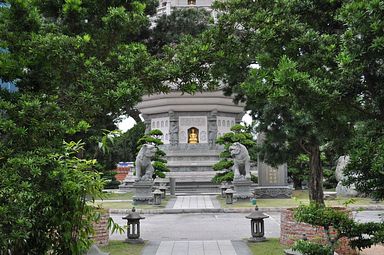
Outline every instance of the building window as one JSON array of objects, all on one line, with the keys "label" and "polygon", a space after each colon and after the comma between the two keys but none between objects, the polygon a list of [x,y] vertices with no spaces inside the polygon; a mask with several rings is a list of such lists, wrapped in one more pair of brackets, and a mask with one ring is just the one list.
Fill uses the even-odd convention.
[{"label": "building window", "polygon": [[188,0],[188,5],[196,5],[196,0]]}]

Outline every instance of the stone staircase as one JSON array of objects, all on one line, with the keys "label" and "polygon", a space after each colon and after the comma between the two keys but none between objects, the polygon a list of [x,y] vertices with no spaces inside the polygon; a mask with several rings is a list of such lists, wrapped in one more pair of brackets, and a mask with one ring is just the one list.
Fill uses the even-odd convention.
[{"label": "stone staircase", "polygon": [[[180,195],[203,194],[219,194],[219,185],[211,182],[212,178],[215,176],[216,172],[212,171],[193,171],[188,172],[172,172],[166,173],[166,178],[155,178],[155,184],[160,183],[166,183],[169,188],[169,178],[175,178],[176,182],[176,194]],[[124,181],[123,185],[119,185],[121,190],[131,190],[135,179],[135,177],[130,173]]]},{"label": "stone staircase", "polygon": [[219,185],[212,183],[211,179],[215,176],[216,172],[212,171],[195,171],[193,172],[171,172],[167,173],[167,180],[168,182],[170,177],[175,178],[176,182],[176,193],[180,195],[185,194],[185,195],[194,194],[215,194],[219,193]]}]

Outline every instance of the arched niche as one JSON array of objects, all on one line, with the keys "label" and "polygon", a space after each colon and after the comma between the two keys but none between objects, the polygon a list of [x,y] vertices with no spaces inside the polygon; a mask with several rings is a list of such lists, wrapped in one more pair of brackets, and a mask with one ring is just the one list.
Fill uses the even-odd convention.
[{"label": "arched niche", "polygon": [[199,142],[199,129],[195,127],[192,127],[188,129],[188,143],[191,144],[198,144]]}]

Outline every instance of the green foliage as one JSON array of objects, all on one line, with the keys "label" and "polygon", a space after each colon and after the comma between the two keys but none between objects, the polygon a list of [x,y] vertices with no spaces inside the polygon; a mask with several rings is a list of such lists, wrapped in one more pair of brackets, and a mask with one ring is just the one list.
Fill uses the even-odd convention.
[{"label": "green foliage", "polygon": [[252,182],[257,184],[258,182],[258,177],[255,175],[251,174],[251,180]]},{"label": "green foliage", "polygon": [[105,171],[104,173],[103,171],[102,177],[105,181],[104,189],[117,189],[120,184],[121,184],[120,182],[116,180],[115,176],[117,173],[118,172],[110,171]]},{"label": "green foliage", "polygon": [[124,133],[117,135],[113,137],[113,143],[109,145],[109,154],[104,154],[100,153],[96,155],[99,163],[101,163],[100,168],[101,171],[110,170],[114,170],[118,162],[134,162],[137,154],[137,143],[140,138],[144,135],[145,130],[145,126],[143,122],[140,122]]},{"label": "green foliage", "polygon": [[104,182],[94,168],[96,161],[77,158],[78,153],[84,148],[82,143],[69,142],[64,144],[65,148],[60,152],[48,154],[44,151],[26,152],[9,159],[0,169],[0,184],[2,188],[0,192],[0,214],[1,218],[0,227],[0,246],[2,251],[9,250],[13,254],[45,254],[54,247],[54,251],[59,254],[83,254],[90,245],[89,235],[93,233],[92,223],[97,219],[98,214],[93,207],[86,203],[87,199],[94,199],[101,196]]},{"label": "green foliage", "polygon": [[[211,180],[216,183],[220,183],[223,181],[233,181],[233,174],[231,168],[234,164],[229,151],[229,148],[233,143],[238,142],[246,146],[252,157],[252,153],[256,151],[255,144],[253,140],[253,136],[250,131],[250,127],[245,126],[238,124],[231,127],[231,132],[227,133],[222,136],[217,138],[217,144],[224,145],[225,150],[220,153],[220,161],[213,165],[213,169],[216,171],[220,171],[224,170],[226,172],[216,174],[216,176]],[[253,154],[254,156],[256,153]]]},{"label": "green foliage", "polygon": [[375,121],[370,122],[360,123],[359,124],[356,129],[356,137],[351,144],[350,161],[344,172],[347,174],[348,178],[345,182],[346,185],[355,184],[357,190],[375,199],[380,200],[384,199],[384,170],[383,172],[384,160],[383,150],[384,148],[384,138],[381,124]]},{"label": "green foliage", "polygon": [[153,178],[156,178],[156,176],[161,178],[165,178],[165,172],[169,172],[170,171],[166,164],[167,162],[168,161],[163,158],[167,155],[166,154],[163,150],[161,150],[159,146],[163,144],[163,143],[160,138],[163,134],[161,130],[155,129],[150,131],[138,140],[138,146],[137,144],[138,152],[142,146],[142,145],[146,144],[150,144],[154,145],[157,149],[155,155],[152,159],[152,164],[154,168],[154,171]]},{"label": "green foliage", "polygon": [[335,171],[336,170],[324,169],[324,177],[325,179],[323,184],[324,188],[329,189],[337,188],[336,187],[338,183],[338,182],[336,178]]},{"label": "green foliage", "polygon": [[233,171],[227,172],[226,170],[225,172],[221,172],[216,174],[212,179],[212,182],[215,183],[219,184],[223,182],[229,182],[233,181],[234,175]]},{"label": "green foliage", "polygon": [[295,211],[294,216],[296,220],[316,226],[323,227],[326,238],[327,245],[322,244],[324,249],[315,249],[319,248],[319,244],[316,244],[301,240],[300,242],[296,243],[294,247],[302,253],[311,252],[307,254],[324,255],[332,254],[337,246],[337,242],[341,237],[345,237],[349,238],[351,247],[361,249],[383,241],[384,225],[383,223],[373,223],[375,222],[363,223],[355,222],[349,215],[347,211],[339,210],[342,208],[332,208],[317,204],[313,203],[306,206],[304,205],[299,206]]},{"label": "green foliage", "polygon": [[231,168],[233,165],[234,164],[232,160],[227,160],[229,159],[225,158],[221,160],[212,166],[215,171],[219,171],[225,169],[231,169]]},{"label": "green foliage", "polygon": [[[116,130],[114,120],[122,114],[129,113],[144,93],[167,91],[163,85],[164,73],[160,70],[166,65],[151,56],[143,42],[147,37],[149,26],[147,3],[154,10],[154,0],[138,1],[126,1],[64,0],[52,1],[30,0],[10,0],[8,8],[0,8],[0,47],[4,49],[0,53],[0,80],[14,81],[19,90],[11,94],[0,88],[0,253],[25,254],[83,254],[90,243],[89,236],[92,232],[92,222],[97,218],[96,211],[86,203],[86,198],[93,199],[101,190],[104,184],[96,170],[102,168],[93,158],[103,158],[101,165],[110,160],[113,145],[111,138],[104,134],[105,130]],[[66,149],[61,148],[63,141],[83,141],[66,144]]]},{"label": "green foliage", "polygon": [[297,240],[294,245],[293,250],[298,251],[303,254],[310,255],[332,255],[334,254],[331,247],[328,246],[328,245],[313,243],[307,241],[301,240]]},{"label": "green foliage", "polygon": [[170,15],[164,15],[160,17],[156,20],[156,26],[152,29],[149,44],[150,49],[157,54],[162,53],[162,49],[165,45],[176,44],[180,42],[181,37],[185,35],[196,36],[201,33],[208,28],[210,22],[211,16],[209,12],[204,9],[190,8],[184,9],[177,9],[173,11]]}]

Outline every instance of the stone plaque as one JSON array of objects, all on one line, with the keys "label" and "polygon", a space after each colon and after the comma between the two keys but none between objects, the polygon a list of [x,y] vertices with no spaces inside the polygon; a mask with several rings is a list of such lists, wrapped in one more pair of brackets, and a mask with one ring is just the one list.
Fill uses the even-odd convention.
[{"label": "stone plaque", "polygon": [[270,184],[278,184],[278,169],[274,168],[270,166],[268,166],[267,169],[267,173],[268,179]]}]

